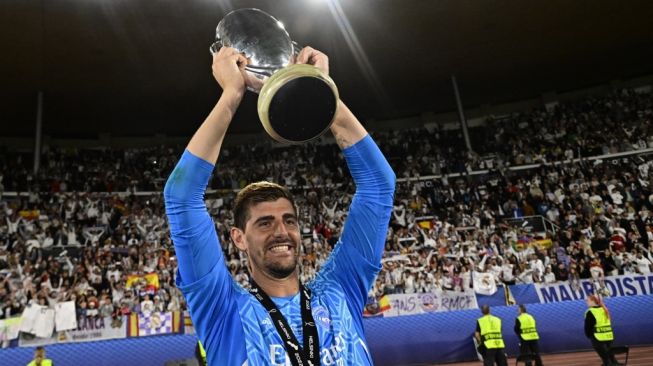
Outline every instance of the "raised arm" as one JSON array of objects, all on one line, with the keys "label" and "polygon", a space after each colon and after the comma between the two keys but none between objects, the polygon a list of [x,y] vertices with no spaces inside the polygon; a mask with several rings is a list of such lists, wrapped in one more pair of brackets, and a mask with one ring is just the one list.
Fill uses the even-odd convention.
[{"label": "raised arm", "polygon": [[217,53],[213,55],[213,75],[224,90],[218,102],[191,139],[182,157],[168,179],[164,191],[166,209],[172,237],[179,263],[179,270],[183,283],[192,283],[208,273],[222,257],[217,236],[211,219],[204,204],[203,195],[218,157],[221,146],[228,127],[245,92],[245,82],[241,70],[247,62],[245,58],[232,48],[223,48]]},{"label": "raised arm", "polygon": [[[334,136],[340,148],[344,149],[353,145],[363,139],[368,134],[365,129],[342,101],[339,101],[337,114],[335,120],[330,129]],[[327,74],[329,74],[329,64],[328,57],[323,53],[310,47],[304,47],[297,57],[297,63],[302,64],[310,64],[315,66]]]},{"label": "raised arm", "polygon": [[[333,278],[341,284],[354,311],[360,314],[366,301],[367,293],[381,267],[380,263],[393,204],[396,177],[394,173],[378,147],[358,120],[341,100],[331,130],[343,153],[356,187],[356,192],[350,206],[349,212],[339,243],[334,250],[330,259],[323,269],[323,275]],[[322,53],[307,46],[298,56],[297,62],[312,64],[328,74],[328,58]]]},{"label": "raised arm", "polygon": [[187,146],[187,150],[196,156],[212,164],[216,163],[222,143],[228,127],[241,101],[246,89],[245,80],[242,71],[246,65],[247,59],[232,48],[222,47],[218,53],[214,54],[212,68],[214,77],[222,88],[223,92],[218,102],[209,115],[196,132]]},{"label": "raised arm", "polygon": [[[214,169],[225,134],[245,91],[245,79],[242,69],[248,60],[231,48],[222,48],[213,58],[213,74],[223,90],[219,101],[193,136],[180,160],[168,179],[164,191],[166,213],[169,221],[171,236],[175,247],[179,273],[177,284],[184,294],[190,309],[197,333],[208,352],[210,358],[222,354],[233,346],[233,342],[241,341],[238,312],[233,296],[234,292],[233,281],[224,263],[224,258],[215,227],[204,202],[204,193],[210,177]],[[237,352],[230,356],[240,360],[245,359],[245,355]]]}]

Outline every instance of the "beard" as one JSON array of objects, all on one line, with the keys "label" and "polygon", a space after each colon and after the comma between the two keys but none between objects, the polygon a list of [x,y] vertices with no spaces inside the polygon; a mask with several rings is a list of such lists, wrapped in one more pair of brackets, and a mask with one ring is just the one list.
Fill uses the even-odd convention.
[{"label": "beard", "polygon": [[279,279],[283,279],[288,277],[294,272],[297,267],[297,257],[295,256],[292,260],[285,263],[274,262],[270,262],[264,263],[265,268],[267,273],[273,277]]},{"label": "beard", "polygon": [[[299,243],[291,238],[288,238],[281,241],[279,240],[269,243],[255,256],[249,256],[252,263],[258,270],[275,279],[284,279],[290,276],[296,270],[299,256]],[[281,244],[284,243],[292,243],[291,251],[293,251],[292,256],[275,257],[275,254],[269,251],[270,247],[275,244]]]}]

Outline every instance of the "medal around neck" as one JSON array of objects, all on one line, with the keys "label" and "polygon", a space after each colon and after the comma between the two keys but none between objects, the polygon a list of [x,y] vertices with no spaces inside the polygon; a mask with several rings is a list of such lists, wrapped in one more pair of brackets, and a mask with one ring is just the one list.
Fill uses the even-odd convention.
[{"label": "medal around neck", "polygon": [[244,55],[249,60],[245,70],[249,77],[259,79],[263,86],[259,88],[250,85],[248,89],[259,94],[257,107],[259,117],[267,133],[276,140],[283,143],[303,143],[317,138],[328,129],[333,122],[337,110],[339,97],[337,87],[331,78],[315,66],[304,64],[292,64],[293,59],[301,49],[291,38],[280,21],[259,9],[248,8],[231,11],[220,21],[216,29],[216,41],[211,47],[211,52],[215,53],[223,46],[232,47]]}]

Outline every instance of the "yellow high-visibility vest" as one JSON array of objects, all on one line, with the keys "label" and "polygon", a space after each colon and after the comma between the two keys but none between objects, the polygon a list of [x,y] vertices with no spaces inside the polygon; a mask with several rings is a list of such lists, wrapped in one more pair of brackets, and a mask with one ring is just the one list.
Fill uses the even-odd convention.
[{"label": "yellow high-visibility vest", "polygon": [[520,322],[521,336],[522,339],[527,341],[534,340],[539,340],[539,335],[537,332],[535,319],[529,313],[524,313],[520,315],[519,314],[518,318]]},{"label": "yellow high-visibility vest", "polygon": [[605,311],[602,307],[593,307],[586,310],[585,317],[589,311],[595,316],[596,322],[594,329],[594,334],[595,338],[599,341],[613,341],[614,337],[610,319]]},{"label": "yellow high-visibility vest", "polygon": [[[43,359],[40,365],[43,366],[52,366],[53,364],[51,359]],[[35,361],[31,361],[27,366],[36,366],[36,362]]]},{"label": "yellow high-visibility vest", "polygon": [[505,348],[504,342],[502,338],[501,325],[501,319],[497,317],[490,315],[486,315],[478,319],[480,330],[481,338],[485,347],[488,349]]},{"label": "yellow high-visibility vest", "polygon": [[198,343],[201,357],[205,365],[206,364],[207,364],[206,352],[201,342],[199,340]]}]

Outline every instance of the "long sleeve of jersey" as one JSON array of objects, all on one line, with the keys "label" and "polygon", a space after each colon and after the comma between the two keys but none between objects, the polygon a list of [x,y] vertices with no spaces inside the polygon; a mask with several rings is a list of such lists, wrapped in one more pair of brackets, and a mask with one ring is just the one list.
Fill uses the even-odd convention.
[{"label": "long sleeve of jersey", "polygon": [[171,234],[179,264],[179,271],[184,283],[190,283],[199,279],[210,271],[222,258],[219,242],[212,220],[207,211],[204,200],[204,193],[214,166],[208,162],[185,151],[169,178],[164,189],[164,196],[167,215],[171,230]]},{"label": "long sleeve of jersey", "polygon": [[396,179],[394,173],[378,147],[369,135],[354,145],[343,150],[343,153],[356,187],[356,191],[352,201],[340,240],[333,252],[329,262],[325,267],[325,273],[334,277],[342,286],[352,306],[352,312],[362,312],[367,297],[367,293],[376,275],[380,269],[380,263],[385,244],[386,235],[393,206],[395,183]]},{"label": "long sleeve of jersey", "polygon": [[169,221],[171,234],[178,260],[178,275],[176,281],[178,286],[186,298],[197,333],[205,348],[211,364],[232,364],[246,358],[245,350],[242,346],[242,328],[234,293],[234,283],[226,266],[213,221],[208,212],[204,200],[204,193],[214,166],[186,150],[169,178],[164,189],[166,212]]}]

